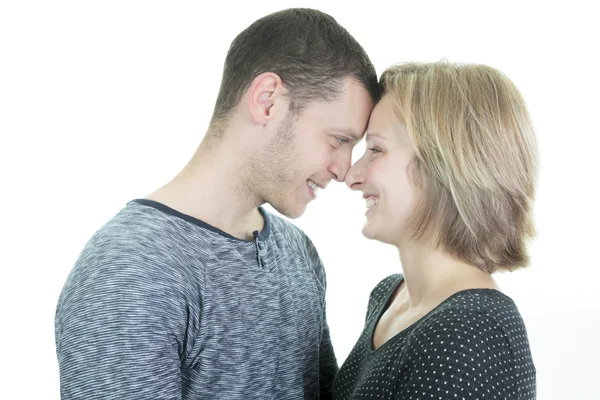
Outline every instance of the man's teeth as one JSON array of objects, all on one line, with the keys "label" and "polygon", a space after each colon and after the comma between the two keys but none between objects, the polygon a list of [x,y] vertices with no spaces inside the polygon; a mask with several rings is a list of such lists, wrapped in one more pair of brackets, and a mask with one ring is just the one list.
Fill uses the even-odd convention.
[{"label": "man's teeth", "polygon": [[319,189],[319,188],[313,181],[309,180],[308,179],[308,184],[311,188],[315,194],[316,194]]},{"label": "man's teeth", "polygon": [[367,198],[366,201],[366,205],[367,209],[368,209],[378,204],[378,198]]}]

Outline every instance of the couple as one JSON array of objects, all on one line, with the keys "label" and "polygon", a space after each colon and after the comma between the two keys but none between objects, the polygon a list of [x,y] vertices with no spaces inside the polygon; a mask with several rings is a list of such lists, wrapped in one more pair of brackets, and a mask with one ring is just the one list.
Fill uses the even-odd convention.
[{"label": "couple", "polygon": [[[174,179],[145,198],[132,201],[89,239],[66,282],[58,302],[55,325],[62,399],[535,399],[535,371],[523,322],[513,301],[499,291],[491,274],[528,265],[524,242],[534,234],[531,216],[536,170],[535,140],[523,99],[511,81],[495,69],[480,65],[402,64],[389,67],[379,79],[364,49],[331,16],[314,10],[290,9],[263,17],[237,36],[227,54],[221,86],[208,132],[191,160]],[[371,293],[363,333],[339,370],[327,326],[325,307],[326,273],[314,245],[300,229],[260,207],[266,202],[287,217],[296,218],[332,179],[364,193],[367,209],[363,235],[398,247],[403,273],[384,278]],[[366,134],[366,153],[351,167],[352,148]]]}]

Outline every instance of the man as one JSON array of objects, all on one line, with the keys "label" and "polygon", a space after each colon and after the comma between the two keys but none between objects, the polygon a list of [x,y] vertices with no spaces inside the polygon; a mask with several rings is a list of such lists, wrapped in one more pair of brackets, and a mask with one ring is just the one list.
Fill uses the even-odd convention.
[{"label": "man", "polygon": [[337,368],[325,315],[325,272],[314,246],[301,230],[260,207],[267,202],[283,215],[294,219],[303,213],[308,202],[333,179],[343,181],[350,164],[353,145],[360,140],[379,92],[375,71],[362,47],[330,16],[311,9],[289,9],[269,15],[254,23],[235,38],[226,58],[221,87],[208,131],[192,159],[174,179],[144,199],[132,201],[90,239],[69,277],[59,299],[56,317],[56,341],[63,399],[331,399],[332,384]]}]

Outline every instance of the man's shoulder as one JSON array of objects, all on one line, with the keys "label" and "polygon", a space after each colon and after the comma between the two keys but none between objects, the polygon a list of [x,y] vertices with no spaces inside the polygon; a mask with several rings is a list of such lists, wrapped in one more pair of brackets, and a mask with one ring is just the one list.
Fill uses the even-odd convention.
[{"label": "man's shoulder", "polygon": [[[191,269],[192,265],[196,270],[202,266],[202,260],[210,257],[210,238],[195,234],[182,223],[160,211],[131,201],[93,234],[84,247],[77,260],[73,270],[77,273],[122,275],[130,272],[156,278],[164,276],[172,279],[185,281],[191,279],[191,275],[199,276]],[[189,252],[190,244],[193,240],[197,251]],[[202,240],[206,240],[207,246],[200,245]]]},{"label": "man's shoulder", "polygon": [[207,230],[192,224],[178,217],[168,213],[156,207],[147,205],[138,200],[132,200],[93,235],[92,240],[108,240],[126,247],[140,245],[146,246],[150,245],[154,247],[167,246],[171,249],[188,246],[192,242],[205,241],[211,244],[213,234]]},{"label": "man's shoulder", "polygon": [[313,272],[321,284],[325,285],[326,278],[322,262],[318,252],[314,244],[307,234],[299,227],[293,223],[279,216],[267,212],[268,217],[271,225],[271,233],[275,238],[274,240],[278,241],[280,245],[295,252],[304,258],[311,267]]},{"label": "man's shoulder", "polygon": [[265,212],[268,216],[272,233],[280,240],[284,240],[286,244],[294,250],[307,255],[316,251],[315,247],[308,235],[298,226],[282,217],[266,211]]},{"label": "man's shoulder", "polygon": [[289,220],[279,215],[267,210],[263,208],[263,212],[266,214],[269,219],[269,222],[273,230],[286,234],[306,236],[306,234],[295,224]]}]

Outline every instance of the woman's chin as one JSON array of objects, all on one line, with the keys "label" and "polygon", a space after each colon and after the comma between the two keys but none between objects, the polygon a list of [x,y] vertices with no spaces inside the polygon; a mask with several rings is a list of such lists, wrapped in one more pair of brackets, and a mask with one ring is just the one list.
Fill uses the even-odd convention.
[{"label": "woman's chin", "polygon": [[392,227],[386,226],[387,229],[380,229],[383,227],[377,227],[373,222],[375,221],[367,221],[362,229],[362,233],[364,237],[370,240],[375,240],[382,243],[387,244],[393,245],[397,246],[399,237],[398,239],[397,235],[391,234],[391,232],[396,232],[393,228],[390,232],[390,228]]},{"label": "woman's chin", "polygon": [[378,240],[377,237],[377,231],[373,225],[374,225],[371,221],[367,221],[364,225],[362,229],[362,235],[368,239],[374,240]]}]

